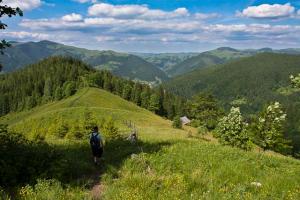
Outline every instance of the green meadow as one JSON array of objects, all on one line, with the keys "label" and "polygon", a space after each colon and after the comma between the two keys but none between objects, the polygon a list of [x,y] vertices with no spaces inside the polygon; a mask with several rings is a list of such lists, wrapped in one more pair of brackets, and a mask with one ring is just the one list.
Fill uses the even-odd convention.
[{"label": "green meadow", "polygon": [[[91,88],[85,88],[78,91],[75,95],[63,100],[43,105],[27,111],[12,113],[0,118],[0,123],[8,124],[10,130],[22,133],[29,139],[41,138],[60,154],[61,158],[54,168],[53,177],[38,177],[37,181],[13,189],[15,199],[171,199],[300,199],[300,161],[295,159],[270,152],[248,152],[238,149],[221,145],[209,134],[203,137],[197,134],[197,130],[186,126],[182,130],[172,128],[172,122],[162,118],[150,112],[101,89]],[[66,124],[73,130],[80,125],[88,112],[100,127],[108,119],[112,120],[119,131],[121,137],[115,140],[106,140],[103,158],[99,167],[93,165],[89,143],[89,132],[82,132],[79,138],[67,134],[60,138],[52,134],[51,128],[61,123]],[[126,138],[134,128],[138,131],[139,142],[135,145],[128,142]]]}]

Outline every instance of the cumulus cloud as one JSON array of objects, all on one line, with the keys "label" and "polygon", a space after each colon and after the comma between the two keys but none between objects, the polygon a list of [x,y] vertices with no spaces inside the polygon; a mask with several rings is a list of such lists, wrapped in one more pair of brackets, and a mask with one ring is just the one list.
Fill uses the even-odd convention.
[{"label": "cumulus cloud", "polygon": [[7,38],[11,38],[23,40],[23,39],[38,40],[45,40],[49,38],[49,35],[44,33],[38,33],[22,31],[5,31],[0,34],[4,36]]},{"label": "cumulus cloud", "polygon": [[71,14],[69,14],[62,17],[62,19],[63,21],[72,22],[80,21],[84,18],[79,14],[73,13]]},{"label": "cumulus cloud", "polygon": [[262,19],[271,18],[275,19],[288,17],[292,16],[295,12],[295,8],[289,3],[285,4],[274,4],[272,5],[268,4],[264,4],[257,6],[251,6],[245,9],[241,12],[238,12],[239,17],[240,16],[252,18]]},{"label": "cumulus cloud", "polygon": [[95,4],[89,7],[88,12],[90,16],[106,17],[123,18],[174,18],[188,16],[189,14],[188,10],[185,8],[177,8],[176,10],[169,12],[156,9],[149,9],[147,5],[115,5],[104,3],[98,3],[100,4]]},{"label": "cumulus cloud", "polygon": [[42,5],[42,1],[40,0],[20,0],[22,1],[18,0],[5,0],[2,2],[5,6],[6,5],[13,7],[18,7],[22,9],[23,10],[32,10],[36,8],[37,8]]},{"label": "cumulus cloud", "polygon": [[[36,33],[50,35],[48,39],[57,41],[61,41],[68,44],[77,43],[83,44],[87,46],[104,47],[108,48],[113,47],[118,49],[120,45],[125,49],[131,47],[131,51],[136,51],[145,47],[161,48],[160,45],[165,45],[165,48],[170,48],[177,45],[180,50],[185,44],[188,48],[192,46],[199,47],[204,43],[218,45],[246,45],[250,47],[256,43],[260,45],[269,46],[287,44],[295,45],[300,43],[300,39],[296,37],[300,32],[300,26],[296,25],[288,24],[283,25],[276,22],[271,24],[259,23],[248,24],[244,23],[223,24],[217,21],[213,23],[208,23],[207,19],[218,18],[221,16],[217,13],[192,13],[185,8],[180,8],[169,11],[155,9],[151,9],[145,5],[115,5],[103,3],[98,3],[90,6],[87,13],[88,17],[84,17],[80,14],[72,13],[59,18],[41,19],[23,19],[19,25],[26,30],[31,30]],[[275,18],[275,14],[263,14],[264,18]],[[277,18],[284,15],[276,13]],[[248,15],[250,17],[250,11],[247,11]],[[295,9],[293,14],[296,15]]]}]

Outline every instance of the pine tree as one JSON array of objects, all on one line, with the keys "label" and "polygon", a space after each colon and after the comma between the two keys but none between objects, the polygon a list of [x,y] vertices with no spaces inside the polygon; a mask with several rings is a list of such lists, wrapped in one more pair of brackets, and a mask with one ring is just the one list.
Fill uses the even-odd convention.
[{"label": "pine tree", "polygon": [[179,116],[176,116],[173,120],[173,124],[171,125],[175,128],[181,129],[182,127],[182,123]]},{"label": "pine tree", "polygon": [[54,93],[54,96],[55,100],[59,101],[60,100],[63,98],[63,92],[61,87],[57,87]]},{"label": "pine tree", "polygon": [[156,113],[159,111],[160,107],[160,99],[158,95],[156,94],[152,94],[150,97],[149,107],[148,109],[153,112]]}]

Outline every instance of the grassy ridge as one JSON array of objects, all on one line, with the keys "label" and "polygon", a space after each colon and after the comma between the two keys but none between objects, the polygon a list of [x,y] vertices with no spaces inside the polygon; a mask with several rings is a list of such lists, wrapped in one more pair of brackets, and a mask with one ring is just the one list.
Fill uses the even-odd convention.
[{"label": "grassy ridge", "polygon": [[[19,113],[12,113],[0,119],[0,123],[8,123],[11,128],[27,133],[32,128],[33,124],[38,124],[45,130],[54,123],[54,118],[61,116],[70,123],[74,123],[82,117],[87,109],[95,115],[97,119],[112,117],[119,128],[124,137],[131,131],[123,124],[123,120],[132,120],[138,128],[140,141],[137,145],[133,145],[123,140],[119,140],[107,143],[105,147],[105,157],[104,166],[99,169],[93,166],[91,160],[88,139],[79,141],[73,140],[46,138],[49,142],[65,156],[66,162],[60,170],[68,174],[67,178],[58,182],[51,183],[43,181],[34,188],[28,187],[20,191],[29,199],[35,198],[62,199],[91,199],[90,191],[95,182],[101,182],[101,196],[105,199],[240,199],[300,199],[300,193],[299,183],[300,179],[300,162],[283,156],[246,152],[236,149],[222,146],[214,142],[209,142],[195,137],[195,130],[187,127],[181,130],[171,128],[171,122],[163,119],[150,112],[107,92],[96,88],[86,88],[81,90],[75,95],[67,99],[38,107],[32,110]],[[263,185],[259,187],[251,185],[251,182],[259,182]]]}]

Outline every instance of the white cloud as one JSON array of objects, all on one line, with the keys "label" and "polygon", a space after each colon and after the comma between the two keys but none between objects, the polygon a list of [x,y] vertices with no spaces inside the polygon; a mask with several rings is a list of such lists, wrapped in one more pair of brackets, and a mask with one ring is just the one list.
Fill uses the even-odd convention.
[{"label": "white cloud", "polygon": [[97,0],[72,0],[79,3],[97,3]]},{"label": "white cloud", "polygon": [[1,35],[5,36],[7,38],[11,38],[23,40],[21,39],[41,40],[45,40],[49,38],[49,35],[44,33],[38,33],[22,31],[4,31],[6,32],[2,32]]},{"label": "white cloud", "polygon": [[272,5],[268,4],[264,4],[257,6],[251,6],[245,9],[241,12],[238,12],[238,15],[241,16],[245,17],[262,19],[267,18],[276,18],[274,19],[288,17],[292,16],[295,12],[295,8],[289,3],[286,4],[274,4]]},{"label": "white cloud", "polygon": [[189,15],[189,11],[185,8],[179,8],[175,10],[169,12],[156,9],[149,9],[148,6],[144,5],[115,5],[104,3],[98,3],[100,4],[95,4],[88,8],[88,14],[91,16],[105,17],[124,18],[172,18],[185,17]]},{"label": "white cloud", "polygon": [[195,13],[194,15],[196,19],[202,20],[216,18],[220,17],[221,15],[217,13],[211,13],[207,14],[203,13]]},{"label": "white cloud", "polygon": [[62,19],[63,21],[72,22],[80,21],[84,18],[79,14],[73,13],[71,14],[69,14],[62,17]]},{"label": "white cloud", "polygon": [[42,5],[42,1],[40,0],[5,0],[2,2],[5,6],[6,5],[13,7],[18,7],[22,9],[23,10],[32,10],[36,8],[37,8]]}]

